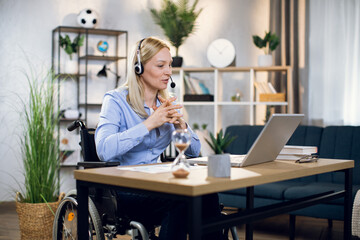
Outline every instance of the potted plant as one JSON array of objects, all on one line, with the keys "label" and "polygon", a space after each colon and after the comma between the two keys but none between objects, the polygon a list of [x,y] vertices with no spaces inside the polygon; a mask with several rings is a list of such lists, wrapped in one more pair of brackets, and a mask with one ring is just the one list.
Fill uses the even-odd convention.
[{"label": "potted plant", "polygon": [[56,104],[54,100],[54,92],[53,75],[50,71],[45,75],[35,75],[32,71],[32,75],[25,74],[29,84],[29,101],[22,100],[23,108],[22,116],[24,120],[23,126],[24,130],[20,143],[20,147],[22,151],[24,182],[24,186],[20,188],[16,195],[16,208],[19,218],[21,239],[52,239],[52,226],[55,212],[61,198],[59,198],[59,156],[60,152],[58,143],[56,137],[58,122],[58,115],[55,111]]},{"label": "potted plant", "polygon": [[160,10],[150,9],[153,18],[156,24],[160,26],[163,29],[164,33],[170,42],[176,49],[176,55],[173,59],[173,67],[181,67],[182,63],[182,57],[178,56],[179,48],[183,43],[188,36],[195,30],[196,26],[195,22],[202,10],[196,11],[194,10],[199,0],[195,0],[192,6],[188,6],[188,0],[180,0],[176,3],[170,0],[163,0],[162,7]]},{"label": "potted plant", "polygon": [[274,33],[273,35],[270,30],[269,32],[265,32],[265,34],[264,38],[260,38],[259,36],[255,35],[251,36],[253,37],[253,41],[254,45],[260,49],[264,48],[264,54],[266,55],[260,55],[258,58],[258,65],[261,66],[272,66],[272,57],[271,52],[275,50],[279,44],[279,39],[277,35]]},{"label": "potted plant", "polygon": [[229,134],[223,135],[223,130],[221,129],[215,138],[213,134],[210,131],[210,135],[211,141],[210,141],[206,139],[205,140],[213,150],[215,154],[208,157],[208,176],[211,177],[230,177],[231,170],[230,155],[228,154],[224,154],[224,151],[229,145],[236,137],[235,136],[231,137],[230,136]]},{"label": "potted plant", "polygon": [[70,59],[65,62],[65,72],[68,73],[76,73],[77,71],[77,61],[72,59],[72,55],[73,53],[77,53],[80,46],[82,46],[84,41],[84,35],[75,37],[73,41],[72,42],[69,36],[70,35],[65,35],[65,37],[62,37],[60,34],[59,42],[60,48],[61,46],[68,55]]}]

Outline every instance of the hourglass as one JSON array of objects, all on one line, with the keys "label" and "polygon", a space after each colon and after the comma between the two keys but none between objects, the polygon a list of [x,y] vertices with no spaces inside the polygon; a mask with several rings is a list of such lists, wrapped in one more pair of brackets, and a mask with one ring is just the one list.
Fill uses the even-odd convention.
[{"label": "hourglass", "polygon": [[190,171],[190,166],[188,162],[184,153],[187,148],[189,147],[191,140],[191,135],[188,131],[187,129],[176,129],[172,134],[172,140],[175,146],[179,152],[179,154],[174,161],[172,165],[172,171],[173,175],[177,178],[185,178],[189,175]]}]

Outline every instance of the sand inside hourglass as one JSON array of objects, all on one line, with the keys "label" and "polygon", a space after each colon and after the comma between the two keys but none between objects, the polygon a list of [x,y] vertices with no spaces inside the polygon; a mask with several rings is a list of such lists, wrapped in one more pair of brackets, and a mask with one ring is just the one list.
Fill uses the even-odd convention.
[{"label": "sand inside hourglass", "polygon": [[182,151],[186,150],[189,145],[188,143],[177,143],[176,142],[175,147],[181,151]]},{"label": "sand inside hourglass", "polygon": [[[176,170],[172,172],[175,177],[178,178],[186,178],[189,174],[190,173],[188,169],[185,169],[180,167],[176,169]],[[184,151],[188,148],[189,144],[187,143],[176,143],[175,146],[178,150],[182,152]]]},{"label": "sand inside hourglass", "polygon": [[189,171],[182,168],[181,168],[177,169],[178,170],[172,172],[175,177],[178,178],[186,178],[189,174],[190,172]]}]

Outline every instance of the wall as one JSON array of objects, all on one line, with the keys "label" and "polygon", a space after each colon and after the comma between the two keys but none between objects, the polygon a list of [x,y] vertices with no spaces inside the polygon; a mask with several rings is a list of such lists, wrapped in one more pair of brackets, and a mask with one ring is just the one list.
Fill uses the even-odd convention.
[{"label": "wall", "polygon": [[[100,1],[94,0],[29,0],[0,0],[0,33],[0,123],[0,201],[9,201],[14,199],[14,191],[18,189],[23,180],[22,175],[21,153],[19,147],[19,140],[22,132],[20,115],[21,111],[19,97],[26,101],[28,89],[26,80],[21,71],[29,71],[29,65],[26,58],[37,68],[49,69],[51,62],[51,32],[56,26],[63,25],[76,26],[76,14],[84,8],[91,8],[96,10],[100,17],[98,28],[125,30],[129,31],[129,44],[131,45],[141,38],[152,35],[163,37],[162,31],[153,21],[149,12],[149,7],[158,7],[161,1],[151,0],[104,0]],[[234,43],[236,50],[236,66],[256,66],[256,57],[262,52],[253,46],[251,38],[253,34],[262,34],[268,29],[269,7],[269,0],[200,0],[198,6],[204,8],[198,20],[198,29],[184,44],[180,49],[180,53],[184,58],[184,66],[192,66],[203,67],[210,66],[206,58],[206,49],[210,42],[218,38],[226,38]],[[64,179],[65,189],[73,186],[66,183],[69,179]],[[67,175],[71,177],[71,171],[66,170]]]}]

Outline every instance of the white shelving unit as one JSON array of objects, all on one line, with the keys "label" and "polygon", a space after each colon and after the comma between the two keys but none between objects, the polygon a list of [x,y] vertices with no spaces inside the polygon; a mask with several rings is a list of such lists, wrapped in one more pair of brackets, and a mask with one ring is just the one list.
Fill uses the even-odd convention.
[{"label": "white shelving unit", "polygon": [[[179,89],[178,98],[178,102],[184,106],[184,117],[188,122],[187,108],[193,106],[198,106],[211,107],[213,110],[213,123],[214,129],[212,129],[214,133],[218,132],[223,127],[223,113],[227,110],[223,108],[228,106],[235,107],[246,107],[248,112],[248,117],[247,122],[253,125],[256,123],[256,106],[282,106],[282,111],[288,113],[293,113],[292,76],[292,70],[290,66],[273,66],[271,67],[245,67],[209,68],[173,68],[173,75],[179,75],[179,80],[177,81]],[[254,82],[257,81],[257,74],[261,72],[269,73],[272,72],[281,72],[282,74],[286,74],[286,89],[285,96],[286,98],[284,102],[261,102],[257,100],[256,90],[254,86]],[[184,101],[185,87],[184,78],[185,74],[200,74],[213,74],[212,80],[213,89],[210,90],[214,96],[214,102],[206,101],[201,102],[197,101]],[[249,78],[245,80],[233,78],[232,81],[247,81],[246,87],[241,90],[248,97],[238,102],[226,100],[229,96],[224,92],[224,87],[227,82],[227,80],[224,74],[236,74],[239,73],[249,73]],[[281,81],[280,79],[276,81]]]}]

